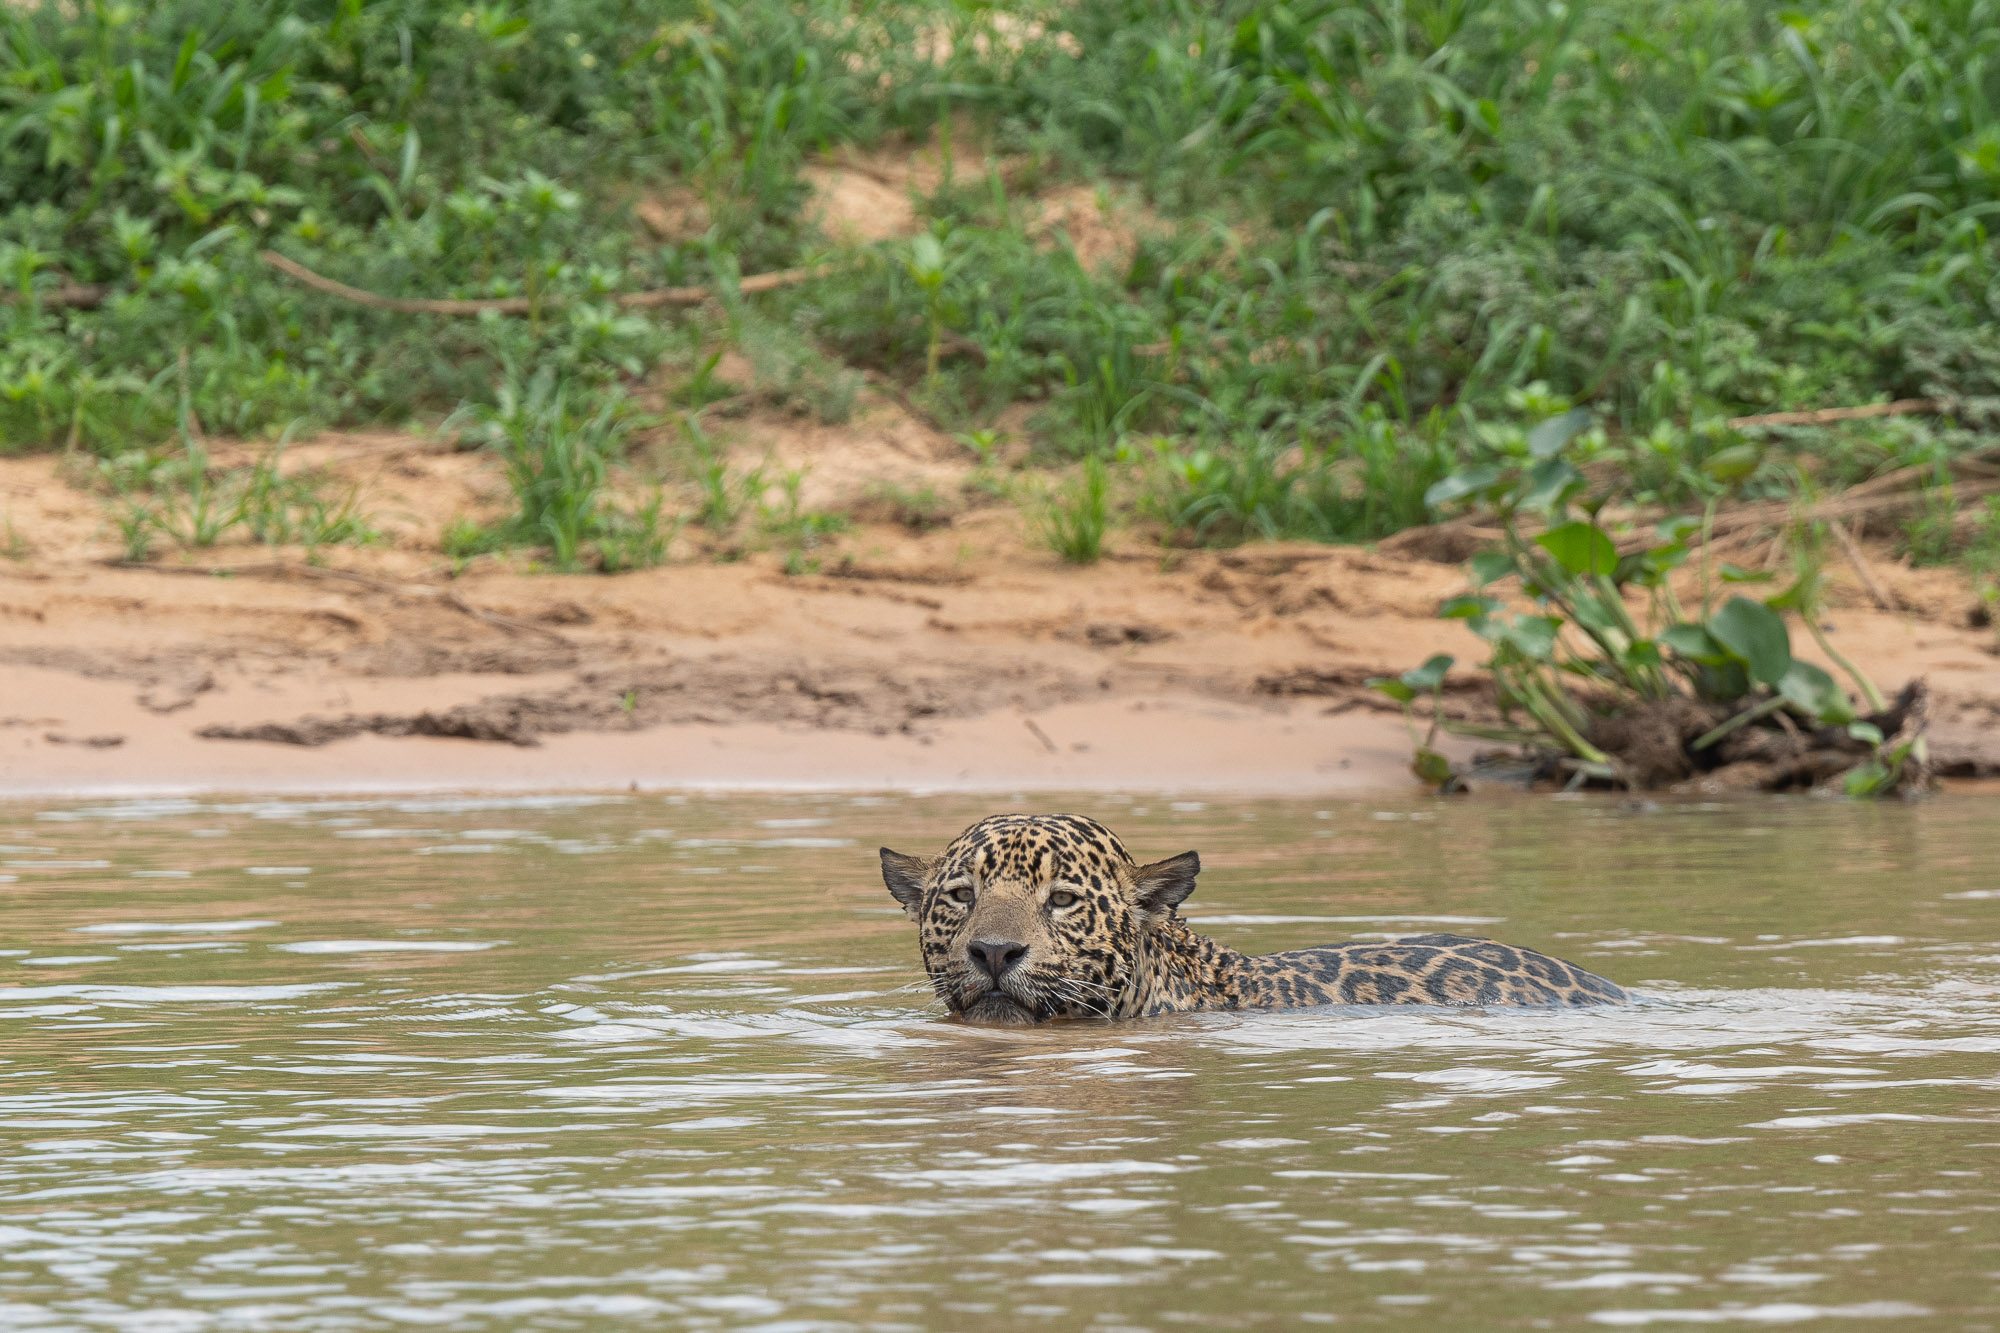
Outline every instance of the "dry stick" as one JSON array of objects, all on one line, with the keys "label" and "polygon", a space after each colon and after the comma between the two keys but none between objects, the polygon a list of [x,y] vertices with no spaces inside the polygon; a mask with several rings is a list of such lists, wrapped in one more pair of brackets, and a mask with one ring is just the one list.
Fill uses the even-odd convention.
[{"label": "dry stick", "polygon": [[[460,300],[389,297],[359,289],[325,277],[271,250],[258,255],[264,263],[315,289],[364,306],[400,312],[463,316],[490,312],[514,315],[530,314],[530,300],[525,297]],[[699,305],[716,294],[709,286],[684,286],[614,295],[611,299],[623,309],[642,309]],[[115,289],[110,285],[66,283],[35,295],[36,302],[44,308],[94,308],[101,305]],[[823,265],[757,274],[742,279],[737,287],[743,294],[753,294],[803,282],[826,272],[829,266]],[[0,293],[0,303],[19,303],[19,293]]]},{"label": "dry stick", "polygon": [[[1909,488],[1887,491],[1887,487],[1908,479],[1909,474],[1932,474],[1932,465],[1922,464],[1853,487],[1833,498],[1798,510],[1782,502],[1751,505],[1718,513],[1708,540],[1720,546],[1724,540],[1748,536],[1761,528],[1775,527],[1797,519],[1808,521],[1848,519],[1909,508],[1921,498]],[[1957,498],[1968,499],[2000,492],[2000,479],[1973,478],[1953,482]],[[1647,548],[1655,542],[1649,534],[1633,534],[1617,543],[1622,555]],[[1665,516],[1660,511],[1640,511],[1630,516],[1636,521]]]},{"label": "dry stick", "polygon": [[431,597],[462,613],[496,627],[540,635],[566,647],[576,646],[566,637],[541,625],[471,605],[457,591],[418,584],[399,584],[350,571],[274,561],[232,566],[174,566],[122,560],[106,561],[111,567],[156,573],[210,577],[233,576],[284,578],[298,576],[350,583],[390,595]]},{"label": "dry stick", "polygon": [[1915,414],[1933,414],[1943,410],[1940,401],[1932,398],[1914,398],[1864,406],[1761,414],[1729,419],[1725,424],[1732,429],[1777,426],[1812,426],[1846,421]]},{"label": "dry stick", "polygon": [[[530,313],[532,302],[526,297],[479,299],[437,299],[389,297],[359,289],[323,276],[273,251],[262,251],[258,256],[264,263],[306,285],[357,304],[397,312],[460,316],[487,313],[522,315]],[[699,305],[716,295],[716,288],[697,285],[618,294],[609,298],[621,308],[638,309]],[[738,282],[739,292],[753,294],[803,282],[826,273],[830,266],[822,265],[752,275]]]},{"label": "dry stick", "polygon": [[40,297],[45,306],[57,307],[94,308],[102,304],[112,291],[110,284],[88,284],[66,283]]},{"label": "dry stick", "polygon": [[1059,753],[1059,748],[1040,726],[1030,717],[1023,716],[1023,721],[1025,726],[1040,742],[1049,753]]},{"label": "dry stick", "polygon": [[[34,301],[43,308],[94,308],[102,304],[113,290],[109,284],[84,284],[65,282],[55,288],[35,293]],[[17,304],[22,299],[17,291],[0,292],[0,303]]]},{"label": "dry stick", "polygon": [[1838,521],[1830,521],[1828,527],[1865,591],[1879,609],[1892,612],[1901,610],[1900,603],[1880,582],[1866,559],[1848,526]]}]

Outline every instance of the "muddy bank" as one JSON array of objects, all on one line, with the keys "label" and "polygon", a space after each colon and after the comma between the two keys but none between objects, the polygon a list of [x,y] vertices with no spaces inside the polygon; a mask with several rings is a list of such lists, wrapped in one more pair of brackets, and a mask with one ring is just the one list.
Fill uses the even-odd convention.
[{"label": "muddy bank", "polygon": [[357,734],[324,745],[192,740],[186,728],[162,725],[115,684],[24,667],[8,673],[9,684],[29,686],[61,714],[91,717],[117,741],[112,749],[49,741],[44,729],[0,725],[0,798],[87,793],[312,792],[454,789],[596,789],[962,790],[997,793],[1104,790],[1271,794],[1398,788],[1406,782],[1407,740],[1399,720],[1375,712],[1222,700],[1193,692],[1151,692],[1143,697],[1099,696],[1025,712],[1011,707],[900,731],[870,732],[764,722],[671,722],[653,726],[539,735],[532,746],[437,737],[412,730],[401,735]]},{"label": "muddy bank", "polygon": [[[1165,554],[1140,536],[1112,537],[1110,558],[1091,568],[1066,567],[1033,543],[1015,506],[970,504],[922,531],[870,517],[900,449],[878,454],[870,487],[828,465],[820,504],[855,515],[851,527],[813,553],[814,573],[787,575],[779,549],[736,550],[726,563],[684,541],[669,566],[612,577],[531,573],[524,558],[480,559],[456,572],[435,548],[443,524],[500,503],[501,486],[488,461],[407,439],[337,436],[296,447],[300,460],[353,479],[385,534],[373,547],[325,547],[315,568],[297,551],[227,545],[123,568],[100,499],[67,483],[53,459],[0,459],[0,504],[22,540],[0,564],[0,788],[10,792],[512,785],[958,786],[997,790],[1069,787],[1294,791],[1410,783],[1401,715],[1365,683],[1446,651],[1474,661],[1478,644],[1434,610],[1464,579],[1415,540],[1371,550],[1294,545]],[[1955,573],[1899,569],[1885,552],[1874,564],[1905,610],[1883,613],[1837,579],[1829,638],[1886,686],[1929,680],[1932,752],[1947,777],[2000,772],[2000,663],[1993,629],[1971,623],[1977,600]],[[912,480],[968,471],[889,402],[869,402],[847,432],[911,442]],[[1463,667],[1446,684],[1450,705],[1476,714],[1487,686]],[[837,452],[843,442],[813,427],[813,447]]]}]

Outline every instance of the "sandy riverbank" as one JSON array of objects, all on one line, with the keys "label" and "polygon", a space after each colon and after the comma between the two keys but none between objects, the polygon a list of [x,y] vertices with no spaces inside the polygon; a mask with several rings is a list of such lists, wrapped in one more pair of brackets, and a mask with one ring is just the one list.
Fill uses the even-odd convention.
[{"label": "sandy riverbank", "polygon": [[[479,559],[454,576],[435,535],[455,515],[495,512],[505,489],[489,460],[413,436],[327,436],[290,452],[289,467],[319,467],[353,485],[384,535],[376,546],[325,548],[315,568],[298,552],[230,544],[123,568],[104,504],[47,457],[0,460],[0,507],[17,539],[0,566],[0,793],[654,786],[1308,791],[1407,785],[1402,719],[1362,684],[1444,650],[1477,661],[1479,644],[1434,607],[1464,585],[1460,567],[1385,550],[1285,545],[1167,554],[1134,536],[1093,568],[1068,568],[1030,541],[1014,505],[962,503],[932,531],[868,520],[885,480],[955,495],[968,464],[892,402],[871,400],[836,436],[751,417],[732,428],[737,452],[810,466],[808,503],[856,515],[853,527],[813,554],[823,572],[788,576],[776,551],[745,550],[722,562],[684,537],[667,567],[615,576],[534,574],[519,559]],[[1906,610],[1882,613],[1836,582],[1833,640],[1887,685],[1921,673],[1931,681],[1939,752],[1966,774],[2000,767],[2000,664],[1994,631],[1967,622],[1974,596],[1953,572],[1900,569],[1884,554],[1875,567]]]}]

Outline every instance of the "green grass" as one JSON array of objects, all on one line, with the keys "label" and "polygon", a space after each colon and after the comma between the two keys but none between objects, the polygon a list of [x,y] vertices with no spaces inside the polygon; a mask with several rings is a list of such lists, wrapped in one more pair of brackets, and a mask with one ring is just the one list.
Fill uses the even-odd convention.
[{"label": "green grass", "polygon": [[548,550],[552,569],[566,573],[592,567],[610,572],[662,563],[670,535],[660,533],[661,498],[629,513],[610,503],[605,494],[611,460],[622,454],[626,414],[622,400],[600,394],[598,403],[580,405],[567,386],[546,365],[524,385],[510,377],[500,384],[494,406],[472,410],[467,435],[499,455],[516,502],[516,512],[501,522],[483,527],[460,521],[449,526],[441,544],[455,559],[518,546]]},{"label": "green grass", "polygon": [[[1456,467],[1517,456],[1530,423],[1587,404],[1599,429],[1576,446],[1626,497],[1669,504],[1827,488],[1989,444],[2000,413],[2000,13],[1991,0],[1600,0],[1143,0],[1001,7],[1046,24],[1039,37],[972,4],[559,0],[530,7],[413,0],[166,0],[140,7],[82,0],[0,7],[0,450],[67,447],[114,458],[173,437],[182,403],[215,435],[505,412],[504,384],[546,375],[584,424],[678,349],[741,346],[774,397],[831,423],[846,418],[862,371],[891,377],[951,429],[974,434],[1012,403],[1034,403],[1035,448],[1045,462],[1135,453],[1155,460],[1141,507],[1172,540],[1369,539],[1425,519],[1424,487]],[[822,150],[954,125],[951,179],[923,204],[927,235],[860,249],[820,280],[757,297],[732,294],[735,276],[811,262],[830,251],[806,218],[800,166]],[[522,522],[560,566],[621,564],[596,501],[619,440],[593,435],[576,453],[510,444]],[[1091,273],[1025,234],[1024,196],[1075,179],[1127,185],[1164,220],[1120,268]],[[350,285],[397,296],[526,298],[529,316],[460,319],[372,310],[302,287],[258,262],[268,247]],[[1743,437],[1723,424],[1734,414],[1917,396],[1941,399],[1945,416]],[[708,232],[665,242],[634,222],[633,200],[662,188],[703,200]],[[722,283],[719,308],[621,311],[609,294],[686,283]],[[749,504],[725,473],[673,476],[712,527]],[[1940,514],[1924,514],[1912,552],[1947,555]],[[175,530],[198,541],[213,524],[187,496]],[[104,284],[101,304],[63,304],[74,284]]]},{"label": "green grass", "polygon": [[1102,557],[1104,541],[1112,522],[1108,468],[1102,459],[1094,455],[1085,459],[1079,474],[1043,498],[1036,522],[1043,545],[1069,564],[1092,564]]},{"label": "green grass", "polygon": [[[759,525],[764,536],[783,552],[783,568],[792,575],[818,573],[821,562],[818,552],[828,538],[845,531],[849,522],[845,515],[806,510],[802,504],[801,490],[807,473],[804,469],[792,469],[780,475],[777,486],[782,499],[775,505],[760,500],[758,508]],[[761,482],[761,472],[756,475]]]},{"label": "green grass", "polygon": [[184,550],[208,549],[231,539],[272,546],[303,547],[311,559],[323,545],[371,545],[381,536],[359,506],[357,491],[318,471],[282,472],[283,440],[250,467],[217,468],[199,439],[184,435],[180,449],[171,453],[136,453],[98,462],[95,472],[111,520],[119,533],[124,558],[137,561],[148,559],[161,538]]}]

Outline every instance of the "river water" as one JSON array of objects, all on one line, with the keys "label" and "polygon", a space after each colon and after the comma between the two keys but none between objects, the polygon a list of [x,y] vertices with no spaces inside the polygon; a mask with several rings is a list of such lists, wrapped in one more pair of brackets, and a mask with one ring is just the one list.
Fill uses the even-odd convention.
[{"label": "river water", "polygon": [[0,804],[0,1329],[836,1329],[1511,1328],[1801,1324],[2000,1329],[2000,820],[1990,799],[1944,798],[1914,807],[1769,800],[1718,807],[1531,798],[1445,803],[1047,801],[1099,815],[1144,859],[1199,848],[1206,868],[1188,916],[1251,951],[1438,930],[1484,933],[1561,954],[1629,985],[1643,1001],[1607,1012],[1304,1011],[985,1031],[940,1022],[919,981],[914,934],[879,883],[874,847],[933,852],[972,818],[1022,801],[815,796]]}]

